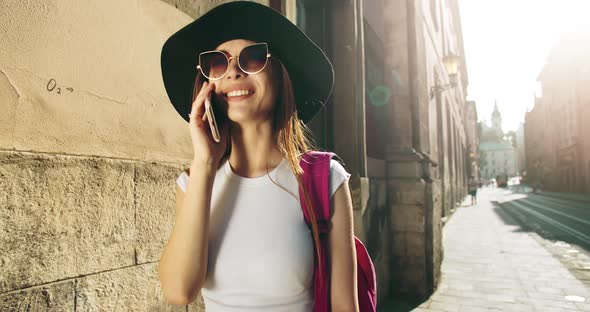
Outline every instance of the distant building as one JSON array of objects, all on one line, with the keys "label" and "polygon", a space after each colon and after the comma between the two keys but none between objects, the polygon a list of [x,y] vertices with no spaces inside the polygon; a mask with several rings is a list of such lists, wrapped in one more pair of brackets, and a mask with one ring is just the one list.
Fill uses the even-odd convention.
[{"label": "distant building", "polygon": [[524,126],[525,138],[526,176],[525,184],[536,185],[544,181],[546,173],[549,171],[550,166],[552,153],[545,152],[552,145],[552,138],[549,134],[548,128],[545,126],[546,122],[546,114],[544,112],[545,107],[541,103],[540,98],[536,98],[534,106],[532,110],[526,113]]},{"label": "distant building", "polygon": [[509,142],[484,142],[480,144],[481,161],[480,166],[480,171],[481,177],[487,179],[494,178],[498,175],[505,174],[509,176],[516,176],[515,149]]},{"label": "distant building", "polygon": [[499,111],[497,103],[495,103],[493,112],[491,116],[491,127],[484,121],[480,122],[480,142],[502,142],[504,135],[502,128],[502,117]]},{"label": "distant building", "polygon": [[477,121],[478,119],[475,101],[467,101],[465,113],[465,131],[467,139],[467,176],[472,176],[477,179],[479,179],[479,149],[480,135]]},{"label": "distant building", "polygon": [[492,114],[492,120],[491,118],[492,124],[492,128],[501,138],[503,134],[502,125],[502,118],[500,113],[496,102],[494,106],[494,110]]},{"label": "distant building", "polygon": [[532,183],[540,184],[543,189],[555,191],[569,192],[590,193],[590,92],[588,86],[590,82],[590,32],[562,38],[553,48],[543,69],[538,78],[542,88],[542,97],[536,99],[534,108],[526,114],[525,122],[526,156],[527,179]]},{"label": "distant building", "polygon": [[502,128],[502,117],[499,111],[497,103],[495,103],[494,110],[491,116],[492,126],[488,127],[484,121],[480,125],[481,132],[479,148],[479,157],[480,177],[486,179],[494,178],[498,175],[503,174],[510,176],[517,176],[517,166],[516,151],[512,141],[505,140]]},{"label": "distant building", "polygon": [[522,175],[526,168],[525,146],[525,142],[524,123],[521,123],[516,133],[516,170],[519,175]]}]

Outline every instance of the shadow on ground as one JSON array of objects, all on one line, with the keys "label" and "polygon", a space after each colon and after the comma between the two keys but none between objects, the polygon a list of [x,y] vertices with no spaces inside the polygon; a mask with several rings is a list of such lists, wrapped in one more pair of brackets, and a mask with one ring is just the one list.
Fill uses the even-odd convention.
[{"label": "shadow on ground", "polygon": [[413,310],[424,302],[409,302],[407,299],[395,298],[388,299],[385,303],[378,307],[377,312],[407,312]]},{"label": "shadow on ground", "polygon": [[[567,217],[568,212],[565,208],[571,207],[571,205],[580,205],[581,203],[572,201],[570,202],[562,200],[564,203],[557,203],[549,201],[542,196],[535,194],[522,194],[518,197],[502,202],[492,201],[494,208],[494,212],[498,214],[505,224],[519,227],[514,231],[525,232],[533,232],[545,239],[553,241],[559,240],[571,244],[579,246],[586,250],[590,251],[590,242],[587,238],[590,234],[587,228],[578,224],[580,222],[585,223],[589,222],[584,220],[576,221],[576,217]],[[589,218],[587,213],[584,218]],[[563,206],[553,206],[558,204]],[[545,208],[550,206],[552,209]],[[581,219],[579,215],[577,219]]]}]

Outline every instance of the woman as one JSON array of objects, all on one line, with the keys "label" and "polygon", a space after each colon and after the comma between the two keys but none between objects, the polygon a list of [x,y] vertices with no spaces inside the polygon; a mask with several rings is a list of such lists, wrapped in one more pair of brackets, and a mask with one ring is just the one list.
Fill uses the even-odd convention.
[{"label": "woman", "polygon": [[[162,53],[162,72],[166,89],[172,103],[181,116],[188,120],[194,153],[189,172],[183,172],[176,182],[176,217],[173,230],[161,257],[158,270],[164,296],[169,303],[185,305],[191,303],[201,291],[208,311],[313,311],[313,288],[314,242],[318,239],[317,228],[310,230],[304,220],[298,193],[301,172],[299,157],[311,148],[305,133],[305,124],[321,107],[331,92],[333,81],[332,66],[323,52],[293,24],[277,12],[265,6],[250,2],[232,2],[218,6],[171,36],[164,45]],[[353,235],[352,201],[347,181],[351,175],[336,161],[332,160],[330,171],[332,218],[329,253],[330,298],[332,311],[358,311],[356,259]],[[205,100],[210,93],[216,111],[221,139],[218,144],[213,140],[208,122],[203,120]]]}]

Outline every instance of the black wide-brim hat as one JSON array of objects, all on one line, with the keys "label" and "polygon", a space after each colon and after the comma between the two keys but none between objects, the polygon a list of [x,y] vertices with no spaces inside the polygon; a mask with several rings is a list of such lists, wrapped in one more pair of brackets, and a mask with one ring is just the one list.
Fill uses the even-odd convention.
[{"label": "black wide-brim hat", "polygon": [[306,124],[325,104],[332,91],[334,80],[333,67],[325,53],[301,30],[284,16],[270,7],[249,1],[237,1],[219,5],[175,33],[164,43],[161,54],[161,67],[164,85],[170,100],[175,109],[185,120],[189,121],[188,115],[191,111],[194,81],[199,72],[197,67],[199,53],[214,49],[223,42],[234,39],[245,39],[257,42],[267,42],[272,56],[278,58],[286,68],[292,81],[298,116]]}]

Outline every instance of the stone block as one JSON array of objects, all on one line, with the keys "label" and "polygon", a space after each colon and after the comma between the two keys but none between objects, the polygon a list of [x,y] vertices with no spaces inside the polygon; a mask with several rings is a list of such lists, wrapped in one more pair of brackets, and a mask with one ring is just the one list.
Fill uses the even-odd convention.
[{"label": "stone block", "polygon": [[176,180],[186,166],[160,165],[156,165],[149,163],[136,163],[136,180],[135,195],[136,213],[137,217],[136,224],[138,234],[137,239],[137,260],[138,264],[148,262],[159,261],[163,248],[168,240],[174,224],[175,218],[175,194]]},{"label": "stone block", "polygon": [[424,257],[410,257],[407,256],[403,257],[394,257],[392,260],[392,265],[391,269],[393,274],[391,279],[393,290],[395,293],[421,297],[426,295],[425,261]]},{"label": "stone block", "polygon": [[3,191],[0,198],[0,292],[117,268],[134,264],[134,244],[136,237],[134,221],[134,166],[131,162],[101,158],[89,158],[16,152],[0,152],[0,187]]},{"label": "stone block", "polygon": [[374,196],[375,204],[377,208],[381,210],[386,206],[387,202],[387,183],[383,181],[379,180],[370,180],[371,190],[371,195],[369,196]]},{"label": "stone block", "polygon": [[399,204],[404,205],[422,205],[425,203],[425,199],[426,183],[422,180],[417,180],[413,179],[407,180],[403,180],[392,180],[388,181],[388,193],[390,201],[389,200],[390,204],[397,205]]},{"label": "stone block", "polygon": [[363,216],[361,211],[359,210],[353,210],[353,217],[354,235],[359,238],[362,242],[366,244],[367,242],[367,230],[365,224],[365,222],[363,222]]},{"label": "stone block", "polygon": [[368,206],[368,201],[370,196],[369,179],[361,177],[354,176],[350,178],[349,186],[353,203],[353,209],[359,211],[361,215],[363,215]]},{"label": "stone block", "polygon": [[361,219],[357,221],[357,216],[355,216],[355,232],[356,230],[356,223],[362,221],[364,229],[365,240],[362,239],[369,252],[372,257],[384,250],[390,250],[389,245],[391,245],[391,226],[389,220],[389,209],[386,205],[386,194],[387,190],[385,181],[373,179],[368,181],[370,182],[370,194],[367,204],[367,208]]},{"label": "stone block", "polygon": [[378,293],[383,294],[388,294],[390,287],[389,281],[391,280],[391,258],[395,256],[391,253],[392,247],[392,240],[393,236],[388,225],[385,225],[382,230],[375,234],[368,243],[368,250],[375,266]]},{"label": "stone block", "polygon": [[431,235],[425,235],[426,239],[431,239],[432,251],[432,262],[434,285],[438,284],[441,276],[441,265],[443,257],[442,235],[442,207],[441,180],[435,180],[430,184],[432,197],[432,207],[427,209],[431,209]]},{"label": "stone block", "polygon": [[31,311],[44,311],[49,312],[74,311],[74,280],[67,280],[69,281],[48,284],[43,286],[29,288],[21,290],[5,293],[0,296],[0,311],[12,312]]},{"label": "stone block", "polygon": [[386,294],[389,294],[390,290],[391,270],[390,259],[390,255],[386,253],[377,255],[373,262],[375,267],[377,283],[377,293],[379,294],[378,298],[382,298],[385,299]]},{"label": "stone block", "polygon": [[413,161],[406,162],[402,161],[400,162],[392,162],[388,165],[388,169],[387,173],[389,177],[396,178],[411,178],[409,179],[416,178],[422,176],[422,166],[419,162]]},{"label": "stone block", "polygon": [[157,263],[150,263],[88,276],[80,278],[76,281],[76,310],[82,311],[141,312],[182,312],[186,311],[186,306],[175,305],[167,303],[164,299],[157,273]]},{"label": "stone block", "polygon": [[403,296],[406,296],[414,298],[427,299],[427,290],[424,272],[419,270],[407,270],[400,272],[400,277],[392,277],[392,291],[396,294]]},{"label": "stone block", "polygon": [[425,234],[421,232],[406,232],[405,235],[406,252],[406,256],[411,257],[426,257],[425,252],[426,254],[425,245]]},{"label": "stone block", "polygon": [[390,217],[392,229],[395,231],[403,231],[424,232],[425,227],[424,210],[424,206],[404,205],[393,205],[391,208]]},{"label": "stone block", "polygon": [[405,235],[406,237],[406,232],[402,232],[396,231],[397,232],[393,232],[393,236],[390,240],[393,244],[393,249],[392,247],[393,255],[393,256],[398,257],[402,257],[406,256],[406,250],[407,246],[406,241]]},{"label": "stone block", "polygon": [[202,296],[200,292],[196,300],[188,306],[188,312],[204,312],[206,311],[204,301]]}]

